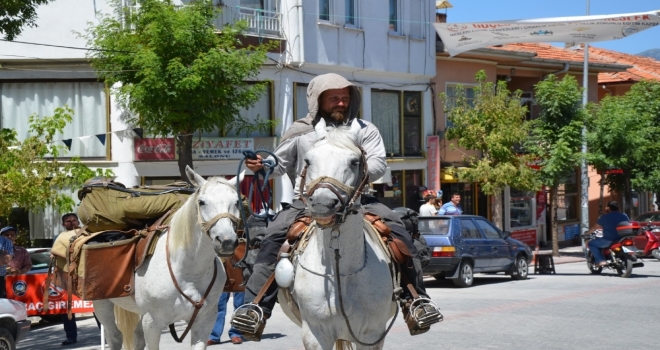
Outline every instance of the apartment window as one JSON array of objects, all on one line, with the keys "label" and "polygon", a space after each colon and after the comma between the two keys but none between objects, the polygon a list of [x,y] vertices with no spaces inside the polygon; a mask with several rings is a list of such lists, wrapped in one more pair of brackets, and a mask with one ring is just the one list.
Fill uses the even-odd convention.
[{"label": "apartment window", "polygon": [[377,90],[372,90],[372,121],[379,129],[384,141],[387,155],[389,157],[414,156],[421,156],[422,123],[421,100],[421,92]]},{"label": "apartment window", "polygon": [[76,156],[83,157],[106,158],[107,140],[104,144],[96,135],[104,135],[106,141],[109,137],[107,131],[108,119],[107,98],[104,84],[97,82],[30,82],[28,83],[0,83],[0,127],[12,129],[16,131],[19,140],[24,140],[28,135],[28,117],[33,114],[43,117],[53,115],[56,108],[67,106],[74,110],[72,121],[64,127],[63,133],[55,136],[56,140],[72,139],[70,150],[61,156],[68,157]]},{"label": "apartment window", "polygon": [[356,15],[357,11],[356,6],[356,0],[345,0],[345,11],[346,13],[345,24],[350,26],[357,27],[358,24]]},{"label": "apartment window", "polygon": [[294,104],[295,108],[293,118],[294,121],[306,117],[308,110],[308,104],[306,96],[307,92],[307,88],[308,84],[298,83],[294,83],[294,89],[295,93],[294,100],[295,98]]},{"label": "apartment window", "polygon": [[400,29],[399,20],[399,0],[389,0],[389,32],[398,33]]},{"label": "apartment window", "polygon": [[455,106],[457,102],[460,97],[465,97],[470,107],[474,107],[475,97],[475,93],[474,86],[465,85],[457,84],[446,84],[446,97],[445,114],[446,128],[449,128],[453,126],[453,123],[448,118],[450,110]]},{"label": "apartment window", "polygon": [[330,21],[331,13],[331,1],[333,0],[319,0],[319,19],[322,20],[326,21]]},{"label": "apartment window", "polygon": [[577,172],[575,171],[568,175],[558,187],[557,198],[557,220],[562,221],[566,221],[577,220],[578,218],[577,212],[579,195],[578,197]]},{"label": "apartment window", "polygon": [[423,29],[427,26],[429,26],[428,20],[424,17],[423,4],[424,0],[410,0],[410,9],[409,7],[410,15],[410,29],[409,35],[413,38],[424,38],[424,34]]}]

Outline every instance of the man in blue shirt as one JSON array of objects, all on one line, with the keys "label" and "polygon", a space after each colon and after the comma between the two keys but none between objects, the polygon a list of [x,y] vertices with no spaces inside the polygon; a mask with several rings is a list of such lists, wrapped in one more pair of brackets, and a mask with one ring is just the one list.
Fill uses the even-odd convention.
[{"label": "man in blue shirt", "polygon": [[6,298],[6,290],[5,283],[6,269],[9,264],[12,260],[13,256],[13,246],[12,241],[5,237],[1,236],[3,232],[11,230],[16,231],[14,227],[7,226],[0,230],[0,298]]},{"label": "man in blue shirt", "polygon": [[461,215],[462,211],[459,205],[461,198],[460,194],[455,192],[456,193],[452,193],[450,202],[445,203],[438,211],[438,215]]},{"label": "man in blue shirt", "polygon": [[617,226],[622,222],[626,222],[630,221],[629,217],[625,214],[619,212],[619,206],[617,201],[611,201],[606,205],[610,212],[603,215],[598,219],[597,224],[603,229],[603,237],[594,239],[589,242],[588,245],[591,252],[594,257],[595,264],[600,267],[606,266],[607,264],[601,250],[610,246],[613,242],[617,241],[621,238],[617,231]]}]

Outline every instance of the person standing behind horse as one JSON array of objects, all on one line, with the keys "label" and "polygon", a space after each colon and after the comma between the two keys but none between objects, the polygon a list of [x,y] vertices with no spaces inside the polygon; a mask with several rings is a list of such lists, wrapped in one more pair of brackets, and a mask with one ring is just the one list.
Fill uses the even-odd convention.
[{"label": "person standing behind horse", "polygon": [[462,213],[462,209],[461,209],[459,204],[461,199],[461,197],[459,193],[452,193],[451,197],[451,201],[446,203],[442,206],[438,212],[439,215],[461,215]]},{"label": "person standing behind horse", "polygon": [[[252,274],[247,283],[245,299],[246,303],[252,303],[275,269],[279,250],[286,238],[287,231],[296,219],[307,215],[304,203],[299,199],[300,175],[304,167],[304,157],[316,140],[315,126],[322,117],[328,126],[350,125],[357,116],[361,102],[359,89],[340,75],[331,73],[318,76],[311,80],[307,89],[308,111],[307,117],[297,121],[284,133],[282,140],[275,153],[280,163],[273,171],[273,177],[288,174],[290,179],[295,179],[293,186],[296,195],[292,204],[283,204],[283,210],[278,213],[267,228],[267,234],[261,245]],[[383,140],[376,126],[366,121],[356,119],[361,127],[359,145],[365,150],[370,182],[376,180],[383,176],[386,166],[386,154]],[[397,214],[371,196],[362,194],[363,210],[379,216],[390,228],[394,237],[403,241],[412,255],[416,257],[416,251],[411,238]],[[401,269],[402,273],[420,296],[428,297],[423,284],[421,266],[418,259],[413,258],[411,264],[402,264]],[[269,318],[277,299],[278,286],[272,283],[258,304],[263,310],[265,319]],[[245,338],[255,341],[260,341],[260,337],[250,332],[252,327],[260,324],[261,319],[251,319],[247,328],[233,317],[232,324],[241,330]],[[253,173],[263,169],[262,158],[258,155],[256,160],[246,160],[246,165]],[[430,315],[439,316],[441,312],[433,305],[433,312],[417,315],[421,319]],[[413,298],[404,286],[404,291],[400,297],[404,301]]]},{"label": "person standing behind horse", "polygon": [[433,216],[437,215],[436,202],[437,202],[436,197],[432,192],[427,192],[423,199],[427,202],[426,203],[420,206],[419,215],[420,216]]}]

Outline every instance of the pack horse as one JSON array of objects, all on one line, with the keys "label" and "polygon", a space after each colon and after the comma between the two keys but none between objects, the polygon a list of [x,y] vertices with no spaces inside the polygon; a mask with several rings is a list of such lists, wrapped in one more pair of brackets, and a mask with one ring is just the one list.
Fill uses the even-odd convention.
[{"label": "pack horse", "polygon": [[134,272],[135,294],[131,297],[97,300],[93,302],[96,315],[104,327],[106,339],[111,350],[120,350],[123,344],[125,348],[157,350],[163,329],[177,321],[183,320],[189,323],[181,338],[190,330],[191,348],[195,350],[206,349],[206,342],[213,326],[217,313],[217,304],[226,279],[225,271],[218,257],[231,255],[238,244],[237,229],[240,203],[235,184],[221,177],[216,177],[206,180],[187,167],[186,174],[197,189],[173,216],[169,226],[158,241],[153,255]]}]

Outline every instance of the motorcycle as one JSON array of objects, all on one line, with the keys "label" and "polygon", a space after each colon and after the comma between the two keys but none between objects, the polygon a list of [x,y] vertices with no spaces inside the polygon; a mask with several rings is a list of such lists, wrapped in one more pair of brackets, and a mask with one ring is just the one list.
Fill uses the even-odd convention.
[{"label": "motorcycle", "polygon": [[660,240],[656,235],[656,233],[660,233],[660,229],[655,226],[651,224],[647,224],[647,226],[641,229],[642,233],[646,236],[647,240],[644,249],[641,254],[641,256],[652,256],[660,261]]},{"label": "motorcycle", "polygon": [[[639,251],[634,245],[633,237],[626,236],[614,242],[607,248],[602,248],[602,253],[606,260],[607,264],[605,267],[616,270],[618,276],[626,278],[631,276],[633,267],[644,267],[643,262],[638,262],[637,254]],[[592,274],[601,274],[603,267],[596,265],[594,257],[587,244],[591,240],[602,236],[602,230],[598,229],[590,233],[583,234],[582,237],[585,242],[587,267]]]}]

